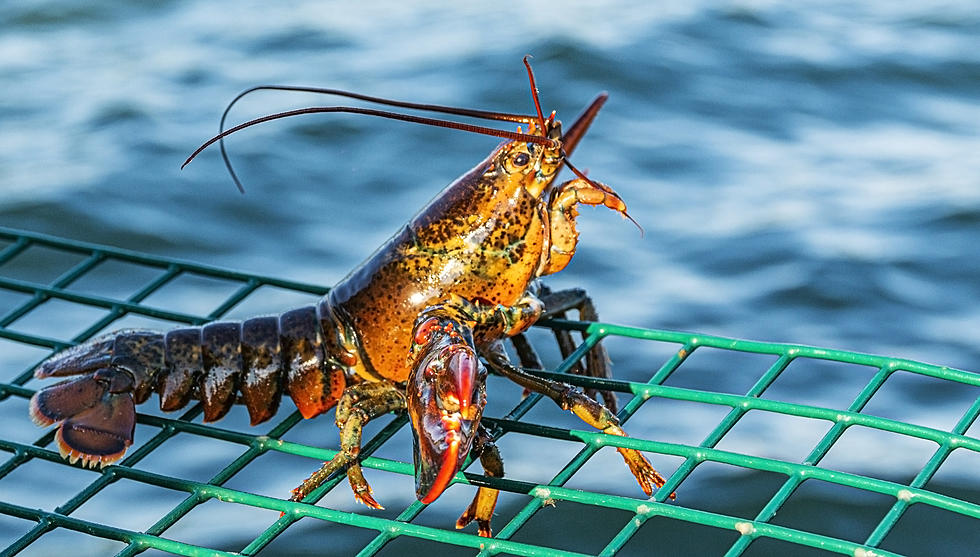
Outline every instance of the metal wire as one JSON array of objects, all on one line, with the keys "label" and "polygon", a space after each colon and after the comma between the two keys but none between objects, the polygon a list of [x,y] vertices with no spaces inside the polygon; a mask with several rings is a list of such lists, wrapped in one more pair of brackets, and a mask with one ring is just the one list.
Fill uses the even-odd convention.
[{"label": "metal wire", "polygon": [[[614,536],[604,541],[598,555],[621,553],[650,519],[668,519],[733,533],[726,555],[741,555],[762,539],[857,556],[896,555],[881,546],[910,508],[926,507],[949,516],[972,520],[974,529],[980,527],[980,506],[966,497],[932,491],[927,486],[954,450],[980,454],[980,439],[967,434],[980,413],[980,397],[975,400],[947,431],[863,412],[891,375],[901,372],[940,380],[945,388],[971,391],[980,385],[980,374],[895,358],[805,346],[756,342],[688,333],[556,320],[542,326],[583,332],[585,341],[552,371],[529,370],[587,388],[609,389],[632,395],[619,417],[627,424],[648,401],[678,400],[723,408],[724,416],[699,444],[670,443],[636,437],[614,437],[583,429],[554,427],[524,419],[542,397],[532,394],[504,415],[484,418],[501,432],[576,443],[582,448],[545,485],[516,478],[493,478],[469,471],[457,474],[453,483],[487,486],[525,496],[526,502],[510,519],[497,525],[493,540],[415,522],[426,506],[414,501],[393,518],[338,510],[223,487],[262,455],[276,453],[328,460],[337,451],[283,440],[283,436],[301,421],[296,411],[283,418],[260,436],[193,422],[201,413],[198,405],[173,418],[140,413],[137,422],[158,431],[115,465],[108,466],[54,509],[35,508],[11,502],[4,497],[4,480],[33,460],[71,467],[51,448],[53,433],[42,433],[33,444],[0,437],[0,451],[8,456],[0,466],[0,515],[30,521],[35,525],[12,540],[0,556],[20,554],[56,530],[68,530],[124,544],[118,555],[136,555],[150,548],[182,555],[256,555],[304,518],[375,532],[359,553],[373,556],[393,540],[410,538],[469,549],[480,555],[583,555],[577,552],[515,540],[541,509],[560,501],[618,511],[625,517]],[[250,274],[0,227],[0,293],[20,300],[0,316],[0,340],[41,348],[40,357],[21,370],[0,369],[0,405],[29,398],[35,390],[26,387],[33,367],[51,352],[85,340],[128,314],[196,325],[220,317],[265,286],[318,295],[327,292],[323,287]],[[821,482],[886,497],[890,507],[862,542],[775,523],[774,517],[805,482]],[[935,444],[932,455],[908,484],[819,466],[822,460],[849,429],[856,426]],[[723,464],[743,470],[775,474],[781,485],[752,519],[698,509],[667,499],[704,463]],[[644,451],[655,460],[664,454],[681,460],[665,486],[649,500],[564,487],[603,447],[626,447]],[[770,387],[793,362],[818,360],[836,362],[873,371],[871,378],[852,401],[833,408],[782,401],[768,396]],[[820,421],[830,426],[805,457],[797,463],[717,447],[746,415],[788,416]],[[283,513],[236,552],[171,539],[167,531],[197,508],[213,500]],[[78,509],[121,479],[187,495],[143,532],[76,517]],[[734,394],[664,384],[696,353],[706,349],[773,356],[775,360],[743,394]],[[669,356],[646,381],[600,380],[567,375],[567,371],[598,341],[613,338],[638,345],[657,343],[673,347]],[[242,446],[243,452],[204,483],[151,472],[137,465],[175,436],[188,434]],[[143,301],[180,277],[220,279],[234,285],[233,292],[206,315],[154,308]],[[25,331],[18,324],[52,299],[104,311],[69,340]],[[132,264],[153,271],[152,278],[126,297],[94,295],[72,287],[82,278],[109,262]],[[41,281],[4,276],[9,263],[38,249],[52,250],[74,263],[51,281]],[[406,476],[414,474],[411,462],[371,456],[403,428],[407,420],[398,416],[365,443],[363,467]],[[341,484],[343,475],[324,484],[313,494],[317,499]],[[942,548],[943,532],[938,532],[935,547]]]}]

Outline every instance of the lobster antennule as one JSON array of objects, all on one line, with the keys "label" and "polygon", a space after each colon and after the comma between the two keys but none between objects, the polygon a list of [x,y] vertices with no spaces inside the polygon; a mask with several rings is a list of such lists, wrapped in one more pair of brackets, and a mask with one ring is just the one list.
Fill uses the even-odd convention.
[{"label": "lobster antennule", "polygon": [[530,54],[526,54],[523,59],[523,62],[527,70],[531,92],[537,115],[538,123],[543,131],[545,128],[545,122],[539,100],[539,93],[535,81],[533,71],[529,62]]},{"label": "lobster antennule", "polygon": [[195,150],[181,165],[182,169],[188,164],[201,152],[209,146],[225,137],[243,129],[265,122],[300,115],[322,113],[348,113],[368,115],[421,124],[460,130],[514,140],[554,147],[557,141],[537,135],[519,134],[513,132],[447,120],[436,119],[409,115],[386,111],[356,107],[332,106],[328,107],[312,107],[282,112],[254,119],[229,129],[211,138]]}]

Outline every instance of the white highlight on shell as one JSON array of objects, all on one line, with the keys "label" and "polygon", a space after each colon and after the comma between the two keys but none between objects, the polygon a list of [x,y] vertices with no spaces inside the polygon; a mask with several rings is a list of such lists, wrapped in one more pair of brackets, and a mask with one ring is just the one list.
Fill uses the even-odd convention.
[{"label": "white highlight on shell", "polygon": [[417,291],[410,295],[408,300],[410,304],[415,305],[420,305],[422,304],[434,296],[436,292],[433,288],[428,288],[423,290]]},{"label": "white highlight on shell", "polygon": [[496,224],[496,219],[491,219],[474,229],[464,237],[464,242],[472,248],[479,248],[493,229]]},{"label": "white highlight on shell", "polygon": [[453,284],[466,270],[464,263],[460,260],[456,259],[451,259],[445,263],[439,274],[439,280],[442,285],[447,286]]}]

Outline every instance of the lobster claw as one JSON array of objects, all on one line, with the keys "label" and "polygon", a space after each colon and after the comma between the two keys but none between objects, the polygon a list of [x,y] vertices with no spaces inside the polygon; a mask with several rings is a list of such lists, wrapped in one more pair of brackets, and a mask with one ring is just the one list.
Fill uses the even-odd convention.
[{"label": "lobster claw", "polygon": [[473,443],[486,401],[485,394],[486,371],[476,354],[468,329],[452,318],[440,316],[421,319],[416,323],[413,346],[414,362],[407,389],[407,407],[413,430],[416,494],[419,501],[429,503],[435,500],[445,489],[464,463]]}]

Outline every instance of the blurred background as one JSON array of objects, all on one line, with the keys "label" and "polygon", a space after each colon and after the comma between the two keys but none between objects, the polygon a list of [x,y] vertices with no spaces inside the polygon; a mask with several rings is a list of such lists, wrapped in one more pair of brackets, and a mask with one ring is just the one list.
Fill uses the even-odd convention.
[{"label": "blurred background", "polygon": [[[579,286],[590,290],[604,321],[885,354],[974,370],[980,369],[980,53],[980,15],[975,2],[617,2],[550,5],[495,3],[492,7],[390,2],[354,6],[310,1],[218,3],[192,0],[149,3],[55,0],[6,2],[0,10],[0,225],[330,286],[370,253],[448,183],[486,157],[497,139],[355,115],[318,115],[265,124],[230,137],[227,146],[247,192],[238,194],[213,147],[181,172],[179,164],[217,130],[220,113],[239,90],[266,83],[331,87],[406,100],[514,112],[533,112],[521,56],[532,54],[543,106],[569,123],[599,90],[611,98],[571,160],[620,192],[645,234],[607,210],[582,210],[578,253],[568,269],[547,280],[555,288]],[[235,106],[230,123],[300,106],[350,104],[346,100],[297,94],[257,93]],[[881,402],[929,415],[934,394],[924,385]],[[618,368],[644,367],[635,353],[612,353]],[[202,286],[175,303],[207,305],[208,287]],[[285,309],[273,299],[261,311]]]}]

